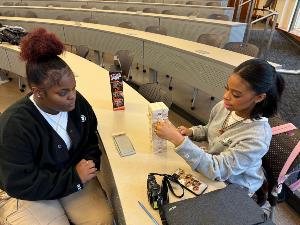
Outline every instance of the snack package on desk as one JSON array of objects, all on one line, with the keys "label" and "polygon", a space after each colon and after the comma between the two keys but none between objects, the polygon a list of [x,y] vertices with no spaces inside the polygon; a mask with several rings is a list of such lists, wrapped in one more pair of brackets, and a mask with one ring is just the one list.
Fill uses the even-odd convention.
[{"label": "snack package on desk", "polygon": [[113,109],[114,111],[119,110],[124,110],[125,108],[124,104],[123,85],[122,72],[119,61],[117,57],[115,57],[114,60],[114,65],[111,66],[109,70],[110,83],[111,87],[112,101],[113,105]]},{"label": "snack package on desk", "polygon": [[191,174],[185,173],[185,171],[184,170],[179,168],[179,169],[176,170],[175,173],[178,177],[178,181],[187,188],[194,192],[198,195],[202,194],[207,188],[207,184],[206,184],[202,182],[197,178],[195,177]]}]

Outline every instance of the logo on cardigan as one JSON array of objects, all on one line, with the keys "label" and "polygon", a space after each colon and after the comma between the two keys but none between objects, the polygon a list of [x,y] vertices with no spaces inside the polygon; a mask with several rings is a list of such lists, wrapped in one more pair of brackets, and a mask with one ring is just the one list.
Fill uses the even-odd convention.
[{"label": "logo on cardigan", "polygon": [[81,115],[81,121],[82,123],[86,121],[86,116],[85,115]]}]

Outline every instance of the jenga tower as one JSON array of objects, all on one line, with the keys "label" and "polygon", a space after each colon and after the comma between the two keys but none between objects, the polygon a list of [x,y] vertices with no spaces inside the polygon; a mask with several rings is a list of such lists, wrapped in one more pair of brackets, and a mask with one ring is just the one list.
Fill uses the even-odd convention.
[{"label": "jenga tower", "polygon": [[151,147],[154,153],[158,153],[163,152],[167,150],[167,141],[158,137],[155,132],[154,129],[155,131],[154,125],[159,121],[168,119],[168,112],[169,110],[167,106],[162,102],[156,102],[154,103],[149,103],[148,109],[148,113],[150,128],[150,133],[149,131],[150,137]]}]

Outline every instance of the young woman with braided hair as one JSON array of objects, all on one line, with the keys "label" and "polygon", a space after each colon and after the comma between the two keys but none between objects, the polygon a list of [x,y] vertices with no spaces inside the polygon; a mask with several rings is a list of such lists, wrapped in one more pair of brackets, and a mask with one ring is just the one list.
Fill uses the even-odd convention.
[{"label": "young woman with braided hair", "polygon": [[[204,175],[213,180],[225,181],[243,186],[249,189],[249,193],[252,194],[261,187],[264,179],[263,171],[261,167],[262,162],[261,159],[267,153],[270,143],[272,135],[272,131],[267,118],[272,116],[277,112],[278,104],[281,95],[284,89],[284,81],[280,74],[276,73],[275,68],[266,61],[259,59],[251,59],[238,66],[229,77],[225,89],[223,100],[215,105],[211,112],[207,126],[196,126],[189,128],[181,126],[176,128],[167,121],[159,122],[156,126],[156,132],[159,137],[169,140],[176,146],[175,151],[195,170],[200,172]],[[207,149],[202,148],[193,143],[192,141],[207,141],[208,145]]]}]

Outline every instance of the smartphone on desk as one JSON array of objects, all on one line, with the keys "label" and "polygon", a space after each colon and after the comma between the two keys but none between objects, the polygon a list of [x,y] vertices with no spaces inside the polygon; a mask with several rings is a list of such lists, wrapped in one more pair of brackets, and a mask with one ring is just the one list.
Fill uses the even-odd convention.
[{"label": "smartphone on desk", "polygon": [[179,182],[188,189],[195,193],[195,194],[200,195],[206,190],[208,186],[197,178],[195,177],[191,174],[186,173],[184,170],[179,168],[175,172],[176,176],[177,174],[178,180]]},{"label": "smartphone on desk", "polygon": [[122,132],[122,133],[113,134],[113,139],[117,149],[120,156],[123,157],[135,154],[136,153],[134,148],[129,138],[126,134],[127,133]]}]

